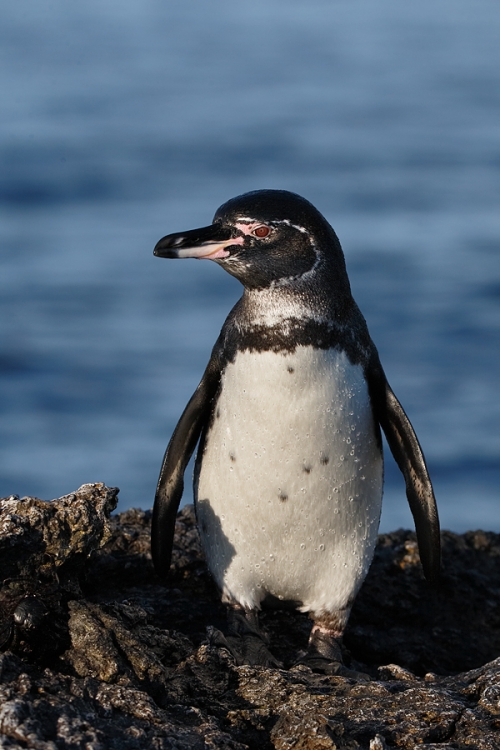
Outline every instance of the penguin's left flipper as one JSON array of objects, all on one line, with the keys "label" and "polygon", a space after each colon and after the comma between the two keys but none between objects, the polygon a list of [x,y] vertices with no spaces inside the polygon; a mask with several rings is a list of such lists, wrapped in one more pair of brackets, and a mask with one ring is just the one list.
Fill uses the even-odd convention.
[{"label": "penguin's left flipper", "polygon": [[371,382],[377,416],[395,460],[405,479],[407,497],[415,523],[421,562],[427,580],[432,584],[437,584],[439,578],[441,557],[440,542],[440,528],[437,508],[432,485],[422,450],[414,430],[403,408],[389,385],[380,367],[375,380]]},{"label": "penguin's left flipper", "polygon": [[176,516],[184,488],[184,472],[202,432],[210,417],[212,403],[219,387],[221,372],[215,347],[211,358],[197,388],[187,405],[176,427],[166,450],[157,486],[153,511],[151,538],[151,545],[153,561],[156,572],[163,580],[167,576],[170,566],[172,551]]}]

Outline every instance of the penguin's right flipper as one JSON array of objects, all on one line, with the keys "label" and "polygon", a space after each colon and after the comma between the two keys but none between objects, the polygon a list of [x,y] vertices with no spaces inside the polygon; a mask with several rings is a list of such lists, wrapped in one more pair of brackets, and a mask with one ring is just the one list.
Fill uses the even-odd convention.
[{"label": "penguin's right flipper", "polygon": [[220,383],[220,369],[217,356],[213,353],[201,381],[186,407],[176,427],[166,450],[157,486],[153,511],[151,538],[152,556],[156,572],[162,578],[166,577],[170,567],[176,516],[184,488],[184,472],[199,439],[201,433],[210,416],[212,403]]},{"label": "penguin's right flipper", "polygon": [[415,523],[420,556],[426,578],[431,583],[437,583],[439,577],[441,553],[440,548],[440,528],[437,508],[432,485],[422,450],[414,430],[404,410],[384,376],[384,383],[380,378],[380,388],[384,407],[379,409],[379,419],[392,453],[405,479],[407,497]]}]

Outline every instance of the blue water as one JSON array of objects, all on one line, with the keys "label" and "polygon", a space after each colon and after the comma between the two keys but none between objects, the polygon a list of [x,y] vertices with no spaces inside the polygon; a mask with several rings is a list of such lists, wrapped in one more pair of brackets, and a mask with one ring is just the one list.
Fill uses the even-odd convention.
[{"label": "blue water", "polygon": [[[500,531],[500,209],[500,6],[496,0],[421,0],[416,4],[392,0],[275,0],[188,2],[181,0],[92,0],[72,5],[63,0],[8,0],[2,3],[0,31],[1,83],[0,153],[1,339],[0,364],[0,495],[31,494],[48,499],[72,491],[84,482],[101,481],[121,487],[121,507],[150,507],[164,448],[185,404],[197,384],[223,320],[240,293],[239,284],[214,264],[153,259],[152,247],[164,233],[208,224],[219,204],[241,192],[264,187],[294,190],[311,200],[330,220],[343,243],[354,294],[366,317],[391,384],[411,417],[428,459],[444,526],[458,531],[480,527]],[[402,480],[388,458],[382,530],[411,525]]]}]

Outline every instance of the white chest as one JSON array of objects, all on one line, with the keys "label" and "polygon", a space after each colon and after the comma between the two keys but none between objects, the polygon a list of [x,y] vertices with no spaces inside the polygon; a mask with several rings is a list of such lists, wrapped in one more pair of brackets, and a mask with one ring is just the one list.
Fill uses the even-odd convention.
[{"label": "white chest", "polygon": [[301,346],[289,354],[241,352],[223,373],[222,387],[211,429],[208,434],[195,493],[201,535],[210,569],[226,598],[254,608],[269,594],[279,599],[296,601],[302,611],[339,609],[354,597],[371,562],[381,507],[383,463],[374,425],[366,383],[361,366],[353,366],[343,352]]}]

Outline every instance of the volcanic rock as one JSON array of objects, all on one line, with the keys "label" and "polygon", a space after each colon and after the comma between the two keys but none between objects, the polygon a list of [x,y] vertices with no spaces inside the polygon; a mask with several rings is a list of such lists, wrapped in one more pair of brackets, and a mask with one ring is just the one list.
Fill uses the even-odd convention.
[{"label": "volcanic rock", "polygon": [[414,533],[401,530],[380,536],[372,567],[356,602],[345,638],[345,661],[352,669],[371,675],[369,683],[313,673],[307,666],[293,666],[298,652],[306,645],[311,622],[299,612],[266,611],[261,618],[283,670],[238,666],[229,652],[210,636],[215,630],[226,631],[225,611],[205,565],[191,505],[178,514],[172,570],[165,586],[154,576],[149,543],[151,512],[134,509],[112,516],[118,490],[92,483],[54,502],[12,497],[0,502],[0,749],[91,750],[106,749],[204,750],[211,748],[277,750],[420,748],[496,750],[500,741],[500,534],[478,531],[460,535],[443,533],[443,571],[439,589],[431,592],[423,577]]}]

